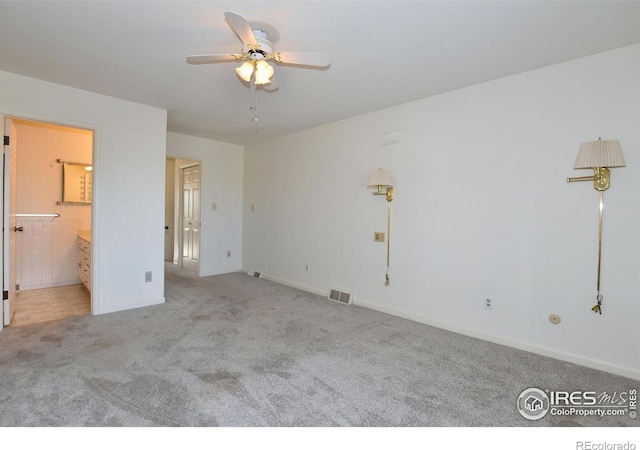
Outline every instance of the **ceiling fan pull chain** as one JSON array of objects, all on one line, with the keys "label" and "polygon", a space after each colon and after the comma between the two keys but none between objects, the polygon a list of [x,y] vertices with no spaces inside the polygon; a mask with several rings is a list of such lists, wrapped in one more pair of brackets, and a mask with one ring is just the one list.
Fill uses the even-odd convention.
[{"label": "ceiling fan pull chain", "polygon": [[258,122],[258,91],[254,83],[254,107],[253,105],[254,112],[254,116],[253,120],[254,122]]},{"label": "ceiling fan pull chain", "polygon": [[596,313],[602,314],[601,305],[603,300],[603,296],[601,295],[600,295],[599,291],[598,291],[596,299],[597,299],[597,303],[592,309],[593,312]]}]

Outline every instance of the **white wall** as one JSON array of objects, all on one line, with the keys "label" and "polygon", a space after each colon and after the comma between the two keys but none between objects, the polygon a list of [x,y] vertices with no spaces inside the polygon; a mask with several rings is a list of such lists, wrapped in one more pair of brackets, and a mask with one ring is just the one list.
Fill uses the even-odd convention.
[{"label": "white wall", "polygon": [[[93,313],[98,314],[160,303],[164,301],[163,229],[164,215],[164,181],[166,138],[166,111],[18,75],[0,71],[0,114],[95,129],[93,227]],[[144,282],[146,271],[153,271],[153,282]]]},{"label": "white wall", "polygon": [[[201,161],[202,193],[202,206],[201,211],[202,221],[200,249],[201,257],[199,275],[204,276],[241,271],[242,245],[243,153],[242,146],[169,132],[167,136],[167,156]],[[214,202],[218,206],[216,211],[211,210]],[[227,257],[227,251],[231,251],[231,256]]]},{"label": "white wall", "polygon": [[[259,270],[274,279],[326,295],[332,286],[355,292],[355,303],[475,336],[640,379],[637,324],[640,313],[640,49],[637,45],[562,64],[516,75],[245,147],[243,270]],[[612,188],[605,193],[604,247],[602,277],[603,315],[594,314],[597,252],[598,196],[591,183],[566,184],[566,177],[590,174],[572,169],[580,143],[599,138],[620,140],[628,167],[612,170]],[[386,245],[373,242],[373,231],[386,231],[386,202],[366,188],[369,170],[379,167],[390,169],[396,189],[393,213],[390,286],[384,287]],[[563,323],[554,326],[547,320],[550,313],[560,314]],[[493,299],[493,310],[484,309],[484,298]]]},{"label": "white wall", "polygon": [[57,163],[58,159],[68,162],[92,163],[93,135],[89,130],[52,126],[45,123],[21,121],[17,120],[16,127],[19,137],[19,144],[17,154],[17,209],[19,213],[60,213],[63,218],[77,218],[81,220],[85,228],[90,229],[91,211],[90,206],[82,205],[60,205],[56,203],[62,200],[62,164]]}]

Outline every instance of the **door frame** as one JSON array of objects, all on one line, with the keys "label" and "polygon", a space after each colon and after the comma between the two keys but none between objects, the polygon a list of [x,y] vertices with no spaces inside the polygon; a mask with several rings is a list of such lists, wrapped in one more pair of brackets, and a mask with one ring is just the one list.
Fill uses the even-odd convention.
[{"label": "door frame", "polygon": [[[5,127],[7,121],[12,119],[36,122],[47,123],[64,127],[85,129],[91,131],[93,135],[92,146],[92,164],[93,168],[92,181],[91,226],[92,251],[91,258],[91,271],[92,287],[90,295],[91,303],[91,316],[99,311],[100,298],[99,293],[100,280],[99,275],[99,261],[96,255],[99,249],[99,238],[100,234],[98,218],[99,214],[99,205],[100,163],[99,158],[100,126],[96,124],[76,122],[54,117],[43,116],[29,113],[0,110],[0,119],[3,136],[7,134]],[[4,278],[5,253],[3,244],[0,259],[0,273]],[[3,233],[2,238],[4,243],[4,230],[8,230],[8,226],[5,222],[4,211],[4,201],[3,199],[2,216]],[[4,169],[0,177],[0,187],[4,200]],[[4,316],[0,312],[0,332],[3,328]],[[0,309],[4,310],[4,304]]]},{"label": "door frame", "polygon": [[[3,227],[2,246],[3,250],[2,255],[2,284],[3,296],[1,317],[3,326],[9,325],[15,312],[16,299],[16,234],[18,230],[16,226],[17,186],[17,144],[18,136],[15,124],[11,118],[3,117],[3,135],[11,139],[9,144],[3,144],[2,214]],[[6,178],[9,173],[9,179]]]}]

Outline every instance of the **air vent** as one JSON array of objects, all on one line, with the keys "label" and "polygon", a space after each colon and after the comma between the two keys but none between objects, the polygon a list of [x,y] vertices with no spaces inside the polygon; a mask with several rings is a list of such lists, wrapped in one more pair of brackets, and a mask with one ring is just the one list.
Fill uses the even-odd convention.
[{"label": "air vent", "polygon": [[251,271],[253,272],[248,272],[248,276],[249,275],[256,278],[261,278],[261,272],[257,271]]},{"label": "air vent", "polygon": [[329,294],[328,299],[341,303],[346,304],[351,304],[352,302],[353,295],[352,293],[340,291],[336,289],[331,289]]}]

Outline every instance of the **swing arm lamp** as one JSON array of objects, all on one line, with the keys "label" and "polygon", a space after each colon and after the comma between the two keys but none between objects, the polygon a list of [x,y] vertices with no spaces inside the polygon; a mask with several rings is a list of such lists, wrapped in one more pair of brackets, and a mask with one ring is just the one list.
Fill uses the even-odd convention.
[{"label": "swing arm lamp", "polygon": [[609,168],[626,166],[620,145],[618,140],[606,140],[604,141],[599,138],[597,141],[592,141],[581,144],[577,158],[573,169],[592,169],[594,173],[590,176],[572,177],[567,178],[567,183],[587,181],[593,181],[594,187],[599,193],[600,198],[599,211],[599,227],[598,250],[597,275],[597,296],[596,294],[597,304],[591,309],[596,313],[602,314],[601,306],[603,298],[600,292],[600,284],[602,241],[603,205],[603,194],[610,186],[610,172]]}]

